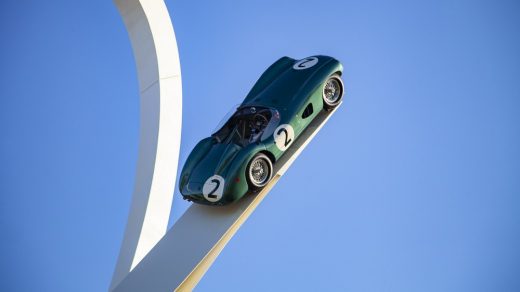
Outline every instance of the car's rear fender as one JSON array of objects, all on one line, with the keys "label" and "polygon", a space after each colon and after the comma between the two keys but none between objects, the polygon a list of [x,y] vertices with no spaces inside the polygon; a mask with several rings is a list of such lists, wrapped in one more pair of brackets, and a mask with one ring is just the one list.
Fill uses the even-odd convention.
[{"label": "car's rear fender", "polygon": [[331,58],[326,61],[324,65],[320,67],[306,83],[302,85],[301,89],[295,94],[300,97],[293,100],[298,101],[293,108],[294,111],[288,112],[290,114],[295,114],[303,110],[307,104],[310,98],[312,98],[316,91],[321,89],[324,83],[328,77],[336,73],[340,75],[342,74],[343,68],[342,64],[334,58]]}]

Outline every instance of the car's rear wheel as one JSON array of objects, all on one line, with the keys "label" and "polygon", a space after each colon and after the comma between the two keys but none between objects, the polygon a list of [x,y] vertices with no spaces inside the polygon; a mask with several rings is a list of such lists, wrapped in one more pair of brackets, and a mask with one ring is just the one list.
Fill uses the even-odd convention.
[{"label": "car's rear wheel", "polygon": [[329,110],[337,106],[341,101],[344,91],[343,83],[339,75],[333,74],[328,78],[324,84],[322,94],[325,109]]},{"label": "car's rear wheel", "polygon": [[272,169],[273,169],[271,161],[265,154],[259,153],[253,157],[249,163],[246,170],[246,177],[250,186],[254,189],[258,189],[264,187],[270,180],[272,176]]}]

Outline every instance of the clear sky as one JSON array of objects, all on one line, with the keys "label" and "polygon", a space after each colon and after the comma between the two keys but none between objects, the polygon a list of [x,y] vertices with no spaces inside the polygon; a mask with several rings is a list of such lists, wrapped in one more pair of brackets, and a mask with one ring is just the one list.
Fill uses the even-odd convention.
[{"label": "clear sky", "polygon": [[[344,63],[346,94],[343,105],[238,232],[197,287],[197,291],[520,291],[520,5],[518,1],[402,1],[170,1],[166,2],[172,16],[180,51],[184,96],[181,164],[197,141],[207,136],[233,104],[240,102],[266,67],[283,55],[300,58],[315,54],[332,55]],[[0,122],[1,128],[0,149],[0,291],[105,291],[109,285],[121,242],[130,202],[137,156],[139,99],[136,72],[129,39],[119,14],[111,1],[46,1],[2,0],[0,6]],[[172,223],[189,206],[175,195]]]}]

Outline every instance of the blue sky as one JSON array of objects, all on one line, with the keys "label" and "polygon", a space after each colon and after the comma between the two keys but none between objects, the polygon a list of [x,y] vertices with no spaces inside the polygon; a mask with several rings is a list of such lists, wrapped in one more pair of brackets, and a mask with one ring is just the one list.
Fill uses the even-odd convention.
[{"label": "blue sky", "polygon": [[[180,51],[184,94],[181,163],[198,140],[207,136],[233,104],[240,102],[266,67],[283,55],[300,58],[315,54],[327,54],[342,60],[347,94],[343,105],[234,237],[197,287],[198,291],[520,291],[520,248],[520,5],[514,1],[395,1],[166,1],[173,19]],[[130,43],[120,16],[111,1],[45,1],[3,0],[0,5],[0,31],[2,36],[0,77],[0,163],[1,291],[105,291],[109,285],[126,223],[137,157],[139,100],[136,73]],[[175,197],[172,222],[190,205]]]}]

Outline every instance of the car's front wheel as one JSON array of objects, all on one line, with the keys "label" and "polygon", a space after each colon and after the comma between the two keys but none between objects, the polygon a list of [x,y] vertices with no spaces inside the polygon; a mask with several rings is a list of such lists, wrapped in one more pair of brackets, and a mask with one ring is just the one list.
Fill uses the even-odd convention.
[{"label": "car's front wheel", "polygon": [[246,177],[250,186],[253,189],[258,189],[264,187],[270,180],[272,176],[272,171],[273,167],[271,161],[265,154],[259,153],[253,157],[249,163],[246,170]]},{"label": "car's front wheel", "polygon": [[335,107],[339,104],[344,93],[343,83],[339,75],[335,74],[329,77],[324,84],[322,95],[325,109],[329,110]]}]

